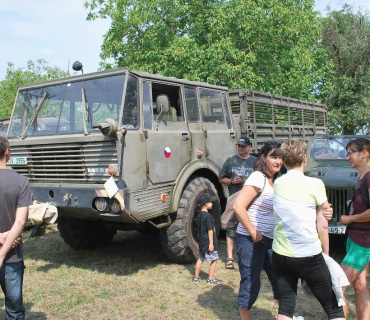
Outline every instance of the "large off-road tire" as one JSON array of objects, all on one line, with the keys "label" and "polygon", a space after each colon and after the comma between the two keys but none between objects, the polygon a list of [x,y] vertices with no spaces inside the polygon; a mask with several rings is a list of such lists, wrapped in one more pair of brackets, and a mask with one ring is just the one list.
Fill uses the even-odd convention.
[{"label": "large off-road tire", "polygon": [[117,231],[113,229],[104,226],[102,223],[75,219],[76,218],[59,217],[58,225],[58,229],[62,238],[69,246],[76,250],[85,249],[91,249],[109,244],[113,239]]},{"label": "large off-road tire", "polygon": [[196,222],[197,215],[200,214],[196,204],[198,196],[204,192],[217,197],[217,201],[213,201],[213,207],[211,213],[215,222],[217,236],[220,229],[220,224],[221,208],[216,188],[211,181],[205,178],[199,177],[194,179],[187,185],[182,194],[179,205],[178,211],[171,216],[173,222],[169,227],[161,229],[160,236],[163,249],[166,255],[172,260],[179,263],[190,263],[196,260],[199,254],[198,235],[198,230]]}]

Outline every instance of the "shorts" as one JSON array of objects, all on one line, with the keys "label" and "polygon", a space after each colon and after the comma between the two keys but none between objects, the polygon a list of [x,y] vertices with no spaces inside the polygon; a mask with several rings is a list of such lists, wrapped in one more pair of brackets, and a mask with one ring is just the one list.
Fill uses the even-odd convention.
[{"label": "shorts", "polygon": [[364,247],[361,246],[357,244],[349,237],[348,236],[346,247],[346,255],[341,264],[352,268],[360,272],[365,268],[370,261],[370,248]]},{"label": "shorts", "polygon": [[226,230],[226,235],[229,237],[236,238],[236,232],[237,228],[235,227],[236,228],[231,228]]},{"label": "shorts", "polygon": [[214,252],[200,253],[199,257],[199,261],[200,260],[212,261],[219,260],[219,256],[217,251],[212,251]]}]

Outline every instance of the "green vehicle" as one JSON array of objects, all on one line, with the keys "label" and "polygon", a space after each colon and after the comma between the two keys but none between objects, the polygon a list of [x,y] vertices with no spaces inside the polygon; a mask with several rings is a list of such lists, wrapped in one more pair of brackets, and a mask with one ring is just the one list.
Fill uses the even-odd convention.
[{"label": "green vehicle", "polygon": [[257,152],[263,142],[272,139],[283,140],[290,137],[308,139],[313,136],[326,134],[326,107],[320,104],[243,89],[230,91],[225,87],[141,72],[136,72],[124,68],[82,75],[26,86],[19,88],[7,134],[12,156],[8,164],[16,171],[28,177],[35,201],[53,203],[59,210],[58,230],[66,243],[76,249],[86,249],[109,243],[113,238],[117,230],[135,230],[144,231],[151,227],[159,228],[162,246],[168,257],[177,262],[191,262],[198,256],[196,217],[196,199],[203,191],[215,197],[213,213],[217,230],[220,225],[220,216],[228,194],[227,188],[218,182],[218,174],[225,160],[236,152],[236,142],[241,133],[249,135],[253,144],[253,151]]},{"label": "green vehicle", "polygon": [[334,211],[333,218],[329,223],[329,233],[334,234],[344,234],[346,226],[340,224],[340,217],[347,212],[347,202],[352,199],[353,191],[355,185],[359,177],[358,171],[350,166],[346,158],[346,146],[350,141],[360,137],[370,138],[366,136],[343,135],[343,136],[314,137],[309,140],[307,152],[308,160],[306,170],[306,175],[321,179],[325,184],[328,200],[332,205]]}]

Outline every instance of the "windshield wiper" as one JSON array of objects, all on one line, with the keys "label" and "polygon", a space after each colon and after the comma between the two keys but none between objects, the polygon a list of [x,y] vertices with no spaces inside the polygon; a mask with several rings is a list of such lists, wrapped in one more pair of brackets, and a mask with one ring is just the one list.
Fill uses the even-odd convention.
[{"label": "windshield wiper", "polygon": [[91,119],[90,115],[90,111],[88,106],[86,102],[86,92],[84,88],[82,88],[82,100],[83,116],[83,120],[84,134],[87,135],[89,134],[88,129],[87,131],[86,121],[90,123],[90,119]]},{"label": "windshield wiper", "polygon": [[29,122],[23,131],[22,136],[21,134],[21,139],[24,139],[27,131],[29,127],[29,126],[33,125],[34,122],[37,117],[38,114],[42,106],[48,95],[47,91],[34,111]]}]

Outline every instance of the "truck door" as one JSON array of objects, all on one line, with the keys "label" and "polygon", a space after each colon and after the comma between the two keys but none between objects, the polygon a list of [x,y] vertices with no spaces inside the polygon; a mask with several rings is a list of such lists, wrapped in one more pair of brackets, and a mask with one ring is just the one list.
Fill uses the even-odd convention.
[{"label": "truck door", "polygon": [[207,158],[214,163],[217,167],[221,168],[226,159],[236,153],[236,133],[232,128],[229,108],[226,93],[209,89],[199,89],[199,97],[202,113],[202,120],[203,130],[205,131],[206,137]]},{"label": "truck door", "polygon": [[[184,117],[184,113],[181,96],[181,85],[144,81],[143,87],[144,103],[144,125],[146,138],[147,160],[147,175],[150,183],[154,184],[170,182],[175,180],[182,169],[191,160],[191,137]],[[170,102],[170,111],[166,114],[161,114],[156,107],[156,100],[159,95],[167,95]],[[150,116],[152,110],[153,112],[153,117],[151,122]]]},{"label": "truck door", "polygon": [[186,86],[184,90],[185,102],[187,114],[188,126],[189,130],[191,134],[192,144],[192,154],[191,159],[197,159],[197,150],[199,150],[206,154],[206,143],[205,132],[203,131],[202,124],[200,120],[199,104],[197,94],[195,87]]}]

